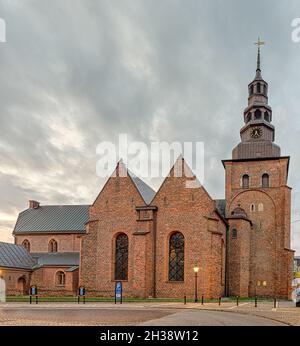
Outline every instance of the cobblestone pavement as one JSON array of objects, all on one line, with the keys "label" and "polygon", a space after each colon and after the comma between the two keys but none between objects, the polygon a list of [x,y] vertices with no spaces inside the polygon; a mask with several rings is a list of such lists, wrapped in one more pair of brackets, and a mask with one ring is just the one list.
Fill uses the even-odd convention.
[{"label": "cobblestone pavement", "polygon": [[282,324],[295,325],[300,325],[300,308],[296,308],[292,302],[279,302],[278,307],[274,309],[273,302],[258,302],[258,306],[254,308],[254,302],[240,302],[239,307],[233,302],[222,302],[220,307],[217,303],[205,303],[204,305],[192,303],[185,304],[181,303],[125,303],[121,305],[100,302],[96,303],[89,303],[79,305],[75,303],[39,303],[38,305],[25,303],[0,303],[0,325],[50,325],[136,325],[278,325]]}]

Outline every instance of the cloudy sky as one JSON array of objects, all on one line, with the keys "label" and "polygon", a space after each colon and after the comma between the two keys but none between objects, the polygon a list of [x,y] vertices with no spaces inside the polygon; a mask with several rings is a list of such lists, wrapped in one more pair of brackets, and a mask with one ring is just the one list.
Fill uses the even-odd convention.
[{"label": "cloudy sky", "polygon": [[[270,85],[269,102],[273,109],[273,123],[276,128],[276,142],[282,147],[282,154],[291,156],[289,183],[293,188],[293,221],[300,219],[300,154],[299,145],[300,123],[300,67],[300,44],[291,41],[292,20],[300,16],[300,4],[298,0],[281,1],[265,0],[244,1],[233,0],[53,0],[0,0],[0,17],[6,21],[7,42],[0,45],[0,240],[12,241],[11,232],[18,213],[26,208],[29,199],[35,199],[44,204],[92,203],[103,183],[96,174],[96,145],[105,140],[116,141],[119,133],[127,133],[130,139],[148,143],[152,140],[167,141],[203,141],[205,145],[205,187],[214,198],[224,198],[224,173],[221,160],[231,157],[231,150],[239,142],[239,131],[243,124],[243,110],[247,104],[247,84],[255,77],[256,49],[253,43],[259,35],[269,43],[263,48],[262,63],[263,75]],[[300,222],[293,222],[293,246],[300,254]],[[155,187],[160,182],[147,180]]]}]

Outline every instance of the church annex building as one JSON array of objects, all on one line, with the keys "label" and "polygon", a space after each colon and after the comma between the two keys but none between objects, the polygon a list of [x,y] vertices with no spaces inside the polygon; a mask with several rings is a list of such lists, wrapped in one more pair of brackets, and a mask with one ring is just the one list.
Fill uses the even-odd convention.
[{"label": "church annex building", "polygon": [[215,298],[223,295],[244,297],[257,296],[289,298],[291,293],[294,251],[290,247],[291,203],[291,188],[287,185],[289,165],[289,157],[282,156],[279,146],[274,143],[275,129],[272,123],[272,110],[268,103],[268,83],[262,78],[260,64],[260,49],[258,45],[257,68],[255,78],[248,86],[249,94],[248,105],[243,114],[244,126],[240,129],[241,142],[232,150],[232,159],[222,161],[225,171],[225,200],[213,200],[202,185],[193,189],[186,188],[187,176],[174,177],[176,165],[187,168],[183,157],[179,158],[156,193],[140,179],[129,172],[124,178],[119,172],[127,168],[121,163],[117,164],[115,176],[110,177],[92,205],[44,205],[30,200],[28,208],[20,213],[13,231],[15,244],[0,243],[0,275],[5,281],[8,295],[20,294],[27,295],[30,285],[37,285],[39,295],[76,295],[79,286],[85,285],[87,296],[114,296],[115,282],[123,281],[123,295],[134,297],[193,297],[195,288],[194,266],[198,265],[198,292],[208,298]]}]

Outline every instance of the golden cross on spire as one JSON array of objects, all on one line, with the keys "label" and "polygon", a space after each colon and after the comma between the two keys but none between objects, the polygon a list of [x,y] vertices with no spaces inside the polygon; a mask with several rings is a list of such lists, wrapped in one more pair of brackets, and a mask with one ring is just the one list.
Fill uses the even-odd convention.
[{"label": "golden cross on spire", "polygon": [[261,37],[258,37],[258,41],[254,43],[254,44],[258,46],[258,49],[261,45],[265,45],[267,43],[265,41],[261,41],[260,38]]},{"label": "golden cross on spire", "polygon": [[254,43],[256,44],[255,45],[259,46],[258,47],[257,63],[257,70],[259,74],[261,69],[260,64],[260,46],[265,45],[265,41],[261,41],[260,38],[261,37],[258,37],[258,41]]}]

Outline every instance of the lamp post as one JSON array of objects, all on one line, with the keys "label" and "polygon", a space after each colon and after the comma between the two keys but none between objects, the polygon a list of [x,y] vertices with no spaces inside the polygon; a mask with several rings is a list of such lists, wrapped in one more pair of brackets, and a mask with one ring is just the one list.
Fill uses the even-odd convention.
[{"label": "lamp post", "polygon": [[199,268],[196,264],[193,269],[195,274],[195,303],[199,302],[198,301],[198,282],[197,284],[198,278],[198,274]]}]

